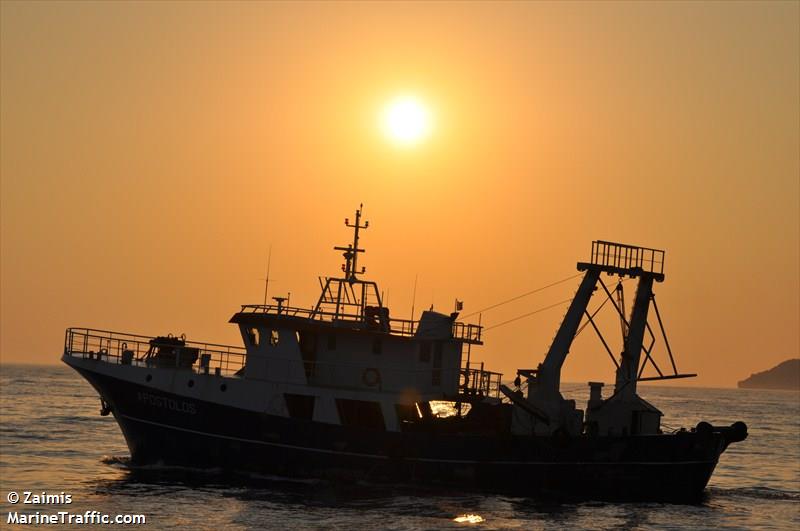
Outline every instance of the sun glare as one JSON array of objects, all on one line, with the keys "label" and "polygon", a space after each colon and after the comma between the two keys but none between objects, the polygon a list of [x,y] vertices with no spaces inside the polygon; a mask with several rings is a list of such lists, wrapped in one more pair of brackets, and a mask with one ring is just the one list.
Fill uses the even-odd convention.
[{"label": "sun glare", "polygon": [[390,102],[386,107],[382,116],[382,125],[385,133],[391,140],[400,145],[408,146],[417,144],[429,136],[431,129],[431,119],[429,111],[421,101],[412,97],[403,97]]}]

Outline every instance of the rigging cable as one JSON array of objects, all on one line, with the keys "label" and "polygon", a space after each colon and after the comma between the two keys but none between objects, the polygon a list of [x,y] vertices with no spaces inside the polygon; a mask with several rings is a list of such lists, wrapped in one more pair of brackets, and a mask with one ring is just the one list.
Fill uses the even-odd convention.
[{"label": "rigging cable", "polygon": [[544,307],[540,308],[536,310],[516,317],[488,327],[484,327],[483,331],[487,331],[489,330],[518,320],[541,312],[572,301],[572,298],[569,298]]},{"label": "rigging cable", "polygon": [[[494,325],[482,328],[484,332],[494,328],[519,320],[524,318],[572,301],[573,299],[569,298],[521,315]],[[569,278],[570,279],[565,279],[531,292],[532,293],[571,279],[581,275],[580,274]],[[577,337],[589,323],[591,321],[585,321],[576,333],[574,337]],[[602,304],[596,309],[592,315],[596,314],[610,299],[606,298]],[[505,302],[510,302],[526,295],[521,295]],[[494,304],[491,308],[498,306],[505,303]],[[632,279],[624,279],[619,282],[624,282]]]},{"label": "rigging cable", "polygon": [[[501,302],[492,305],[466,315],[462,316],[462,318],[467,318],[484,312],[495,308],[543,290],[571,280],[583,275],[579,273],[550,284],[530,291]],[[493,326],[499,326],[498,324]]]},{"label": "rigging cable", "polygon": [[[606,297],[599,307],[597,307],[591,314],[593,318],[611,298]],[[586,326],[590,324],[590,320],[586,320],[580,327],[575,334],[574,338],[577,338]],[[625,278],[620,280],[619,279],[619,283],[624,283],[634,279],[632,278]]]}]

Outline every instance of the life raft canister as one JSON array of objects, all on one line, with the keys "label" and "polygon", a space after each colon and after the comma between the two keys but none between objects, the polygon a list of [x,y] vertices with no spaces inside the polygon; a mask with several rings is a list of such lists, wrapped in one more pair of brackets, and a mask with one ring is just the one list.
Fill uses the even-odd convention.
[{"label": "life raft canister", "polygon": [[381,383],[381,374],[377,368],[366,368],[362,375],[362,381],[366,386],[371,387],[375,387]]}]

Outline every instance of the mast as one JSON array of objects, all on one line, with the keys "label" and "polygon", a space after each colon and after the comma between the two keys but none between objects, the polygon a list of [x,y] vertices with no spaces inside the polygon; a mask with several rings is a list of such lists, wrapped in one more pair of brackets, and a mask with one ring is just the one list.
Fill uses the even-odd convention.
[{"label": "mast", "polygon": [[[371,305],[383,309],[382,297],[375,282],[362,280],[357,276],[364,274],[367,269],[362,266],[359,270],[358,263],[358,253],[364,253],[365,249],[359,247],[360,231],[369,227],[369,221],[362,221],[363,211],[363,204],[355,211],[355,222],[351,223],[349,217],[344,220],[347,227],[353,229],[353,242],[345,246],[335,246],[334,250],[341,252],[346,262],[340,266],[344,274],[342,278],[332,277],[326,277],[322,289],[321,295],[312,313],[312,317],[322,310],[323,305],[332,305],[334,320],[344,319],[349,320],[364,320],[367,307]],[[356,308],[358,313],[352,313]]]},{"label": "mast", "polygon": [[365,273],[365,266],[359,271],[357,267],[357,263],[358,253],[362,253],[366,250],[358,247],[359,237],[359,230],[368,228],[369,222],[365,221],[364,225],[360,225],[363,206],[361,203],[356,211],[355,223],[351,224],[348,217],[345,220],[345,225],[354,229],[353,244],[346,247],[336,246],[334,250],[344,251],[343,255],[346,261],[344,265],[345,279],[352,285],[357,279],[356,275]]}]

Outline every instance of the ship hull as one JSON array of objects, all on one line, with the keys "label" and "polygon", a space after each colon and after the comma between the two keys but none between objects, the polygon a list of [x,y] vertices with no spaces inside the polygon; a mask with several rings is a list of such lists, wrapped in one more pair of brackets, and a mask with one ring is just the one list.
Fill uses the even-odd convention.
[{"label": "ship hull", "polygon": [[116,418],[130,450],[133,465],[160,464],[238,470],[287,476],[341,480],[451,486],[519,495],[565,499],[640,500],[694,502],[702,499],[703,491],[727,443],[723,434],[686,432],[666,435],[603,437],[529,437],[420,432],[391,432],[352,428],[261,413],[173,394],[80,367],[73,366],[98,392]]}]

